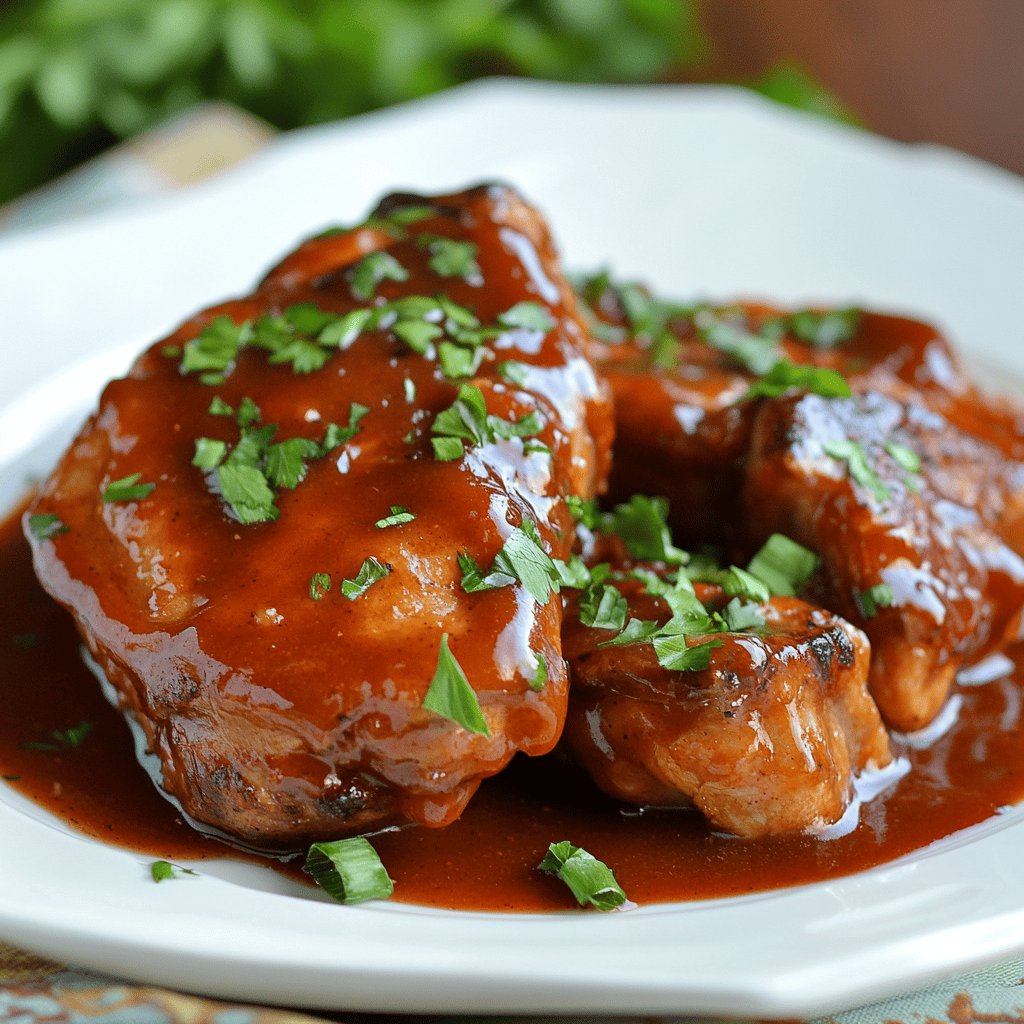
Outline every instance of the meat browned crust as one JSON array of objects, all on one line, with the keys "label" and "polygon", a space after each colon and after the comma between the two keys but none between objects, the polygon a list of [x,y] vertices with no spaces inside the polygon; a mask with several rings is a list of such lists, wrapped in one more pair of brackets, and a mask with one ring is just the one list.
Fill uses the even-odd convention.
[{"label": "meat browned crust", "polygon": [[[296,849],[311,842],[410,822],[442,826],[457,817],[483,777],[496,773],[518,750],[532,755],[549,751],[562,730],[568,686],[560,651],[561,601],[539,602],[517,578],[494,590],[468,594],[461,585],[460,551],[489,566],[505,540],[525,522],[553,558],[569,554],[572,528],[563,495],[591,496],[603,485],[612,426],[605,388],[584,354],[584,334],[545,225],[510,188],[484,187],[440,198],[398,196],[387,199],[365,225],[308,240],[268,274],[252,295],[204,311],[142,355],[126,378],[110,382],[96,411],[41,489],[32,514],[54,514],[68,529],[42,539],[29,530],[39,576],[50,593],[71,611],[92,655],[161,762],[163,787],[198,822],[256,847]],[[449,379],[440,368],[438,338],[396,334],[393,320],[336,343],[321,367],[297,373],[289,363],[318,345],[272,355],[260,347],[258,318],[278,318],[304,304],[335,318],[388,300],[444,294],[480,319],[484,357],[470,380]],[[234,411],[251,399],[277,440],[302,438],[310,457],[302,481],[277,493],[278,519],[244,525],[217,492],[216,476],[193,465],[197,437],[232,445],[240,440],[232,416],[213,415],[214,395]],[[438,662],[442,634],[468,678],[489,734],[422,707]],[[210,326],[257,322],[250,341],[218,378],[182,372],[183,348]],[[487,403],[484,437],[466,441],[463,456],[435,457],[431,428],[469,382]],[[371,295],[358,296],[352,267],[369,253],[388,253],[402,272],[370,280]],[[387,576],[349,601],[338,590],[370,556],[391,569]],[[441,272],[436,257],[438,236],[469,247],[477,264],[462,273]],[[125,476],[156,485],[148,496],[104,502],[104,489]],[[346,425],[357,406],[368,408],[353,436],[327,453],[327,424]],[[486,423],[538,419],[532,438],[492,432]],[[533,303],[534,326],[498,323],[518,303]],[[416,519],[384,529],[375,524],[401,505]],[[310,580],[325,573],[334,582],[321,600],[313,600]],[[536,689],[539,663],[547,665],[547,681]]]},{"label": "meat browned crust", "polygon": [[[633,804],[676,807],[692,804],[715,828],[748,838],[799,832],[832,824],[842,817],[854,795],[854,777],[864,769],[884,767],[890,760],[888,738],[866,687],[870,650],[865,634],[843,620],[796,598],[775,598],[759,606],[765,625],[753,632],[727,632],[689,638],[690,645],[717,640],[708,669],[682,672],[662,668],[652,645],[600,646],[614,635],[570,618],[563,636],[573,684],[564,743],[605,793]],[[615,584],[629,600],[629,614],[640,619],[667,619],[666,610],[633,579]],[[719,587],[696,584],[696,593],[709,609],[726,604]]]}]

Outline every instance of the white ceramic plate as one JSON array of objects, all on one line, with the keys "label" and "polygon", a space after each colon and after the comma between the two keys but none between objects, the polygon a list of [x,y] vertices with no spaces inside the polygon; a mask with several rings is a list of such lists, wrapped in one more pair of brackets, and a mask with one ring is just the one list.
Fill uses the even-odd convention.
[{"label": "white ceramic plate", "polygon": [[[946,327],[976,362],[1024,374],[1019,302],[1024,256],[1024,189],[1014,177],[943,150],[908,148],[782,110],[735,90],[575,88],[496,82],[466,88],[391,112],[286,137],[246,166],[197,188],[144,206],[0,242],[3,330],[0,411],[0,502],[13,504],[27,473],[44,471],[107,377],[126,367],[131,353],[201,304],[247,289],[265,267],[302,236],[330,222],[357,220],[381,192],[400,187],[438,191],[497,176],[517,184],[549,214],[570,265],[584,268],[608,262],[680,296],[765,296],[784,301],[859,302],[923,314]],[[900,861],[850,878],[752,898],[648,907],[624,914],[489,915],[444,912],[392,903],[351,908],[329,904],[258,867],[207,863],[199,880],[154,887],[143,858],[78,837],[6,788],[0,791],[0,937],[38,951],[123,976],[223,996],[312,1007],[425,1012],[682,1012],[790,1016],[827,1012],[922,984],[943,974],[1024,950],[1024,818],[1015,812]]]}]

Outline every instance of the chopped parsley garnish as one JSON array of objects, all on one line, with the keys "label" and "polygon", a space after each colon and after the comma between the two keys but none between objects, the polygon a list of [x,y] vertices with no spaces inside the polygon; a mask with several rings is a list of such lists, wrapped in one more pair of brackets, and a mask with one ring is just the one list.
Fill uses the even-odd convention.
[{"label": "chopped parsley garnish", "polygon": [[468,348],[462,347],[452,342],[442,341],[438,347],[438,360],[443,374],[450,379],[474,376],[486,354],[486,350],[482,347],[474,348]]},{"label": "chopped parsley garnish", "polygon": [[400,282],[409,279],[409,273],[393,255],[382,249],[368,254],[348,270],[351,292],[354,298],[361,301],[368,301],[373,297],[379,285],[388,280]]},{"label": "chopped parsley garnish", "polygon": [[555,327],[555,321],[549,310],[539,303],[530,301],[520,301],[498,316],[498,323],[506,328],[521,329],[546,333]]},{"label": "chopped parsley garnish", "polygon": [[886,444],[885,449],[898,465],[909,473],[919,473],[922,465],[920,457],[915,451],[903,445],[893,442]]},{"label": "chopped parsley garnish", "polygon": [[192,876],[196,876],[197,872],[193,870],[180,867],[165,860],[158,860],[151,863],[150,868],[150,872],[152,879],[155,883],[176,879],[186,875]]},{"label": "chopped parsley garnish", "polygon": [[602,647],[615,646],[622,646],[646,642],[651,640],[661,627],[655,620],[642,620],[631,617],[621,632],[615,637],[602,642],[598,646]]},{"label": "chopped parsley garnish", "polygon": [[340,589],[343,596],[349,600],[354,600],[366,593],[369,588],[389,575],[392,571],[391,566],[381,562],[372,555],[364,560],[355,578],[342,580]]},{"label": "chopped parsley garnish", "polygon": [[546,605],[552,592],[558,592],[562,582],[562,568],[545,551],[535,524],[528,519],[512,531],[495,557],[490,569],[486,573],[468,552],[461,552],[458,557],[464,592],[471,593],[494,589],[510,585],[516,580],[520,581],[531,595],[542,605]]},{"label": "chopped parsley garnish", "polygon": [[731,597],[739,597],[758,603],[767,602],[772,595],[768,584],[753,573],[736,566],[732,566],[722,574],[719,582],[726,594]]},{"label": "chopped parsley garnish", "polygon": [[884,503],[890,496],[890,490],[870,464],[867,453],[860,443],[847,439],[826,443],[823,447],[824,452],[831,457],[847,464],[850,477],[862,488],[870,493],[877,502]]},{"label": "chopped parsley garnish", "polygon": [[229,316],[222,315],[217,317],[202,329],[197,337],[185,343],[182,350],[181,372],[185,374],[196,372],[203,374],[223,375],[232,367],[241,348],[251,340],[253,331],[252,321],[236,324]]},{"label": "chopped parsley garnish", "polygon": [[537,666],[529,682],[530,689],[536,692],[540,691],[546,686],[549,676],[547,662],[544,654],[536,651]]},{"label": "chopped parsley garnish", "polygon": [[854,337],[860,326],[860,310],[854,307],[847,307],[823,311],[805,310],[794,312],[784,319],[785,326],[798,339],[817,348],[827,349],[837,347]]},{"label": "chopped parsley garnish", "polygon": [[383,529],[406,524],[415,520],[416,516],[403,506],[398,505],[390,506],[388,515],[376,521],[374,525],[379,529]]},{"label": "chopped parsley garnish", "polygon": [[565,498],[566,505],[574,520],[590,530],[596,530],[601,524],[602,514],[598,508],[596,502],[591,499],[583,499],[574,494],[567,494]]},{"label": "chopped parsley garnish", "polygon": [[803,390],[825,397],[848,397],[852,394],[849,384],[841,373],[833,369],[796,364],[786,359],[781,359],[774,364],[770,370],[753,383],[744,398],[748,399],[762,397],[774,398],[784,394],[792,388]]},{"label": "chopped parsley garnish", "polygon": [[492,735],[480,708],[478,700],[463,671],[449,647],[448,634],[443,633],[441,639],[436,670],[422,703],[422,707],[457,724],[467,731],[487,736]]},{"label": "chopped parsley garnish", "polygon": [[221,440],[202,437],[195,440],[195,453],[192,460],[192,465],[205,471],[214,469],[223,461],[227,452],[227,443]]},{"label": "chopped parsley garnish", "polygon": [[499,374],[506,380],[512,383],[522,386],[526,381],[529,369],[528,365],[517,361],[505,361],[498,365]]},{"label": "chopped parsley garnish", "polygon": [[747,571],[767,585],[773,595],[795,596],[814,574],[820,563],[819,557],[813,552],[782,534],[772,534],[750,561]]},{"label": "chopped parsley garnish", "polygon": [[533,597],[542,605],[547,605],[551,592],[557,592],[558,580],[553,560],[544,550],[534,524],[529,520],[524,520],[523,525],[513,530],[494,559],[493,571],[519,580]]},{"label": "chopped parsley garnish", "polygon": [[323,454],[327,454],[353,439],[359,431],[361,422],[370,411],[369,407],[359,403],[351,402],[349,410],[348,423],[343,427],[335,423],[328,424],[322,448]]},{"label": "chopped parsley garnish", "polygon": [[386,232],[398,241],[407,238],[406,227],[435,215],[437,211],[431,206],[424,204],[411,204],[394,209],[386,215],[373,215],[360,223],[348,226],[340,225],[331,226],[308,238],[307,242],[326,239],[368,228]]},{"label": "chopped parsley garnish", "polygon": [[[219,385],[233,369],[240,352],[247,347],[265,350],[272,365],[289,364],[294,373],[307,374],[324,368],[334,349],[347,350],[365,331],[388,331],[419,355],[432,356],[432,346],[438,345],[437,358],[444,375],[452,379],[473,375],[489,354],[483,343],[516,329],[547,329],[555,324],[549,312],[538,303],[520,302],[499,315],[497,326],[483,326],[472,311],[442,294],[434,296],[407,295],[337,314],[308,303],[301,303],[237,324],[228,316],[219,316],[182,348],[181,373],[198,372],[203,384]],[[349,270],[353,293],[361,301],[370,301],[381,280],[406,280],[409,274],[387,251],[372,252]],[[216,398],[209,409],[214,415],[233,415],[231,407]],[[471,244],[444,240],[454,246]],[[453,250],[445,249],[449,259]]]},{"label": "chopped parsley garnish", "polygon": [[387,899],[393,894],[394,885],[373,847],[364,836],[312,844],[308,851],[304,869],[329,896],[342,904],[356,904],[375,899]]},{"label": "chopped parsley garnish", "polygon": [[309,595],[312,600],[317,601],[321,600],[331,590],[331,579],[329,574],[322,572],[316,572],[311,576],[309,584]]},{"label": "chopped parsley garnish", "polygon": [[555,876],[567,885],[580,906],[589,904],[601,911],[610,911],[618,909],[628,902],[626,894],[618,884],[612,871],[602,862],[593,857],[589,852],[566,841],[551,844],[538,869]]},{"label": "chopped parsley garnish", "polygon": [[487,413],[485,399],[480,389],[475,385],[463,384],[451,406],[436,415],[431,428],[435,457],[440,461],[449,461],[463,457],[467,442],[471,448],[494,442],[496,438],[504,439],[529,437],[543,429],[540,417],[534,410],[518,421],[506,421]]},{"label": "chopped parsley garnish", "polygon": [[723,645],[722,640],[711,640],[691,646],[687,646],[687,636],[686,632],[672,633],[665,633],[664,629],[653,636],[652,641],[660,666],[673,671],[703,671],[709,667],[711,651]]},{"label": "chopped parsley garnish", "polygon": [[895,602],[895,597],[891,585],[884,583],[879,583],[860,593],[859,598],[859,603],[866,618],[873,618],[880,609],[892,607]]},{"label": "chopped parsley garnish", "polygon": [[701,310],[694,316],[694,322],[700,337],[708,344],[731,358],[742,367],[759,377],[769,374],[777,363],[781,361],[776,336],[768,333],[754,334],[743,327],[710,310]]},{"label": "chopped parsley garnish", "polygon": [[[671,328],[673,320],[691,319],[696,307],[656,298],[645,287],[632,283],[614,283],[606,269],[587,278],[577,279],[572,283],[578,294],[589,331],[598,339],[609,343],[618,344],[631,337],[650,352],[652,363],[664,369],[673,369],[677,362],[680,345]],[[604,305],[610,295],[625,319],[628,329],[617,327],[603,321],[595,310]]]},{"label": "chopped parsley garnish", "polygon": [[30,531],[37,540],[47,540],[64,533],[69,532],[69,528],[55,513],[35,513],[29,516],[28,522]]},{"label": "chopped parsley garnish", "polygon": [[215,395],[210,404],[207,411],[210,415],[231,417],[229,416],[234,416],[234,409],[218,395]]},{"label": "chopped parsley garnish", "polygon": [[765,625],[765,619],[757,603],[743,602],[739,597],[735,597],[727,605],[722,613],[728,632],[747,632],[761,630]]},{"label": "chopped parsley garnish", "polygon": [[663,561],[676,564],[686,561],[686,554],[672,544],[670,531],[667,524],[668,504],[664,498],[654,498],[642,495],[634,495],[627,503],[619,504],[609,513],[604,514],[595,525],[620,537],[626,545],[631,555],[639,559]]},{"label": "chopped parsley garnish", "polygon": [[476,244],[466,241],[458,241],[434,234],[423,233],[417,237],[416,243],[430,253],[429,267],[441,277],[459,278],[470,284],[478,286],[483,283],[481,268],[477,262],[478,248]]},{"label": "chopped parsley garnish", "polygon": [[280,514],[275,504],[276,495],[269,485],[264,472],[259,467],[238,462],[226,462],[215,470],[220,495],[239,522],[247,525],[276,520]]},{"label": "chopped parsley garnish", "polygon": [[81,721],[69,729],[51,731],[43,741],[26,741],[21,744],[23,749],[53,752],[77,749],[83,744],[93,727],[93,723],[88,721]]},{"label": "chopped parsley garnish", "polygon": [[139,483],[142,473],[136,472],[109,483],[102,493],[102,499],[104,503],[109,503],[138,500],[146,498],[157,486],[153,483]]},{"label": "chopped parsley garnish", "polygon": [[586,627],[616,630],[622,630],[625,624],[628,607],[626,599],[614,585],[603,584],[598,587],[592,587],[586,590],[580,602],[579,608],[580,620]]},{"label": "chopped parsley garnish", "polygon": [[[282,488],[293,489],[306,477],[309,462],[323,458],[356,435],[362,419],[369,411],[368,407],[351,402],[347,426],[328,423],[322,443],[306,438],[291,438],[272,444],[277,428],[274,424],[255,426],[254,421],[260,416],[258,407],[247,397],[240,403],[237,415],[240,431],[239,441],[232,448],[224,441],[203,437],[196,439],[192,464],[206,473],[211,487],[222,499],[237,520],[246,525],[277,520],[279,513],[276,503],[277,491]],[[222,410],[214,415],[227,415]]]}]

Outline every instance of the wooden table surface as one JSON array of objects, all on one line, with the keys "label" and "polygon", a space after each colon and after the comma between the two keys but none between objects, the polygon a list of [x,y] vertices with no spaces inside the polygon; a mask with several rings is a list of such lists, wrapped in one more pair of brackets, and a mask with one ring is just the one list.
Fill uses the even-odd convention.
[{"label": "wooden table surface", "polygon": [[840,98],[869,128],[902,140],[941,142],[1024,174],[1024,0],[702,0],[701,16],[715,47],[699,78],[713,80],[757,77],[779,61],[789,61],[805,69]]}]

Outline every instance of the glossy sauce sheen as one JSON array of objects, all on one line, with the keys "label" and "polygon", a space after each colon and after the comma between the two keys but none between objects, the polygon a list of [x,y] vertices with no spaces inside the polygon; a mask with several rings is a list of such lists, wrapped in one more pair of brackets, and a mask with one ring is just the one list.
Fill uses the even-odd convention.
[{"label": "glossy sauce sheen", "polygon": [[[419,240],[363,227],[309,240],[272,270],[252,295],[213,308],[189,321],[167,341],[184,346],[220,316],[240,324],[298,307],[338,316],[371,308],[354,283],[354,268],[384,244],[402,279],[377,282],[372,301],[445,296],[492,325],[519,303],[532,303],[551,327],[499,330],[472,380],[486,413],[510,424],[533,414],[546,453],[529,452],[522,438],[487,438],[457,458],[435,458],[431,430],[460,395],[460,383],[387,329],[371,330],[312,373],[296,372],[255,346],[236,353],[225,379],[213,385],[180,370],[180,355],[160,342],[139,357],[128,377],[109,382],[93,415],[41,488],[36,512],[58,515],[68,531],[36,543],[36,571],[51,595],[73,612],[94,658],[144,730],[168,786],[193,818],[259,849],[295,851],[326,835],[352,835],[410,823],[441,826],[456,818],[482,779],[501,770],[516,752],[547,753],[558,740],[569,686],[560,652],[561,605],[535,601],[520,583],[470,595],[460,587],[462,550],[488,566],[513,530],[530,520],[554,557],[567,557],[573,536],[564,494],[592,497],[605,474],[613,425],[606,390],[587,361],[572,295],[558,277],[550,235],[536,213],[509,190],[487,187],[431,201]],[[277,440],[319,445],[330,424],[346,425],[355,406],[367,409],[356,434],[312,463],[296,487],[281,486],[278,520],[240,525],[192,461],[197,437],[232,445],[240,436],[233,418],[208,411],[215,396],[239,410],[248,398]],[[486,727],[469,730],[424,706],[444,637],[471,685]],[[435,234],[477,252],[479,274],[442,276],[423,242]],[[136,473],[156,489],[142,501],[102,501],[108,482]],[[355,599],[345,600],[340,588],[372,556],[391,572]],[[409,509],[415,521],[392,529],[375,525],[394,505]],[[311,600],[310,580],[323,573],[334,581],[330,594]],[[505,379],[500,368],[506,360],[521,364],[520,385]],[[530,687],[541,658],[551,669],[545,686]]]},{"label": "glossy sauce sheen", "polygon": [[[587,780],[550,758],[517,760],[504,774],[485,782],[460,821],[445,829],[414,828],[380,835],[372,839],[396,885],[394,899],[458,910],[568,910],[574,903],[563,885],[535,869],[550,842],[569,838],[609,864],[631,899],[641,904],[745,894],[841,876],[887,861],[987,818],[1024,797],[1023,727],[1020,711],[1023,652],[1017,651],[1014,677],[962,690],[963,710],[954,728],[925,751],[899,750],[912,762],[912,772],[887,793],[862,809],[860,826],[847,837],[824,842],[810,838],[739,841],[712,834],[695,813],[628,811],[597,793]],[[130,735],[120,715],[107,705],[79,655],[79,641],[69,617],[43,593],[34,576],[29,552],[14,516],[0,527],[0,607],[3,611],[3,714],[0,718],[0,770],[5,782],[87,835],[157,858],[180,860],[245,856],[195,832],[159,794],[135,760]],[[85,721],[94,726],[79,748],[58,753],[27,749],[21,745]]]}]

